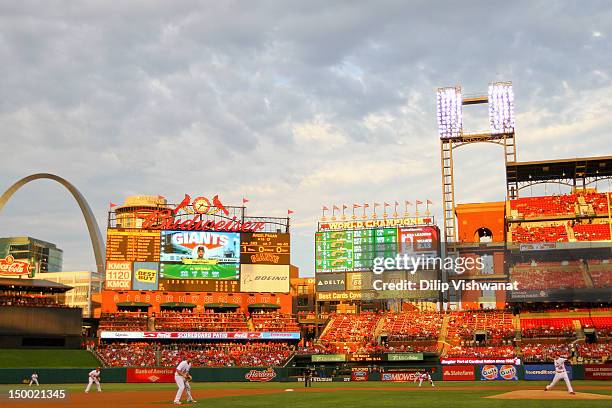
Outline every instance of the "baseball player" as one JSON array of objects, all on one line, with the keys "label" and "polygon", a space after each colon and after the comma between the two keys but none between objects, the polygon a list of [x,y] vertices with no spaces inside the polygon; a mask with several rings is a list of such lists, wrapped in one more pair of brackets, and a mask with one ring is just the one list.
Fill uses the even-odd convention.
[{"label": "baseball player", "polygon": [[97,388],[97,392],[102,392],[100,384],[100,367],[98,367],[94,370],[93,370],[88,374],[89,380],[88,384],[85,390],[86,393],[88,393],[93,383],[95,383]]},{"label": "baseball player", "polygon": [[571,384],[569,378],[567,371],[565,367],[566,360],[568,359],[561,357],[560,353],[556,353],[555,356],[554,363],[555,371],[555,375],[551,383],[545,387],[545,391],[547,391],[554,387],[559,380],[563,379],[566,383],[567,389],[570,394],[575,395]]},{"label": "baseball player", "polygon": [[31,379],[29,385],[30,386],[32,386],[32,384],[37,384],[35,385],[39,386],[38,378],[38,375],[35,371],[33,374],[32,372]]},{"label": "baseball player", "polygon": [[191,388],[189,382],[191,378],[189,371],[191,367],[189,360],[189,358],[185,357],[181,361],[176,368],[175,373],[175,381],[178,387],[178,389],[174,400],[174,404],[179,405],[181,404],[181,398],[184,390],[186,392],[187,398],[188,403],[196,403],[191,394]]},{"label": "baseball player", "polygon": [[436,387],[435,386],[432,379],[430,374],[427,371],[423,373],[422,374],[418,372],[417,373],[417,377],[415,380],[415,383],[417,378],[419,380],[419,385],[417,386],[421,387],[423,381],[429,381],[432,387]]}]

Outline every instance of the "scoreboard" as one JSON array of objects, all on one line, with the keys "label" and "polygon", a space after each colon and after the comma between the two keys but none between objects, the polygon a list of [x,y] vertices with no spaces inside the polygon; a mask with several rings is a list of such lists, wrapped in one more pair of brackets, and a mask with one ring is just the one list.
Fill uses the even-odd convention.
[{"label": "scoreboard", "polygon": [[152,231],[132,229],[109,229],[107,232],[106,261],[121,261],[144,262],[159,262],[160,248],[160,231]]},{"label": "scoreboard", "polygon": [[241,253],[240,260],[241,264],[269,264],[290,265],[290,241],[289,234],[285,233],[241,233]]},{"label": "scoreboard", "polygon": [[315,236],[316,268],[316,272],[368,271],[373,269],[373,260],[378,257],[395,257],[398,252],[398,237],[397,228],[380,228],[374,229],[334,231],[317,232]]}]

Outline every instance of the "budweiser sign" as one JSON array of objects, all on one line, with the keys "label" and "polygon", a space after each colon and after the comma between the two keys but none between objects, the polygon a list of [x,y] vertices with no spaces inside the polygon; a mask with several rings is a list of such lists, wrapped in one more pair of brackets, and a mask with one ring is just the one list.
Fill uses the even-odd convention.
[{"label": "budweiser sign", "polygon": [[28,261],[15,260],[12,255],[8,255],[5,259],[0,259],[0,276],[12,276],[10,277],[18,276],[29,275],[30,271],[30,265]]},{"label": "budweiser sign", "polygon": [[[202,196],[193,199],[186,193],[184,199],[174,208],[156,210],[140,217],[143,219],[142,228],[156,230],[177,230],[200,231],[204,230],[236,232],[255,232],[262,231],[265,226],[265,222],[256,222],[244,221],[235,216],[230,219],[229,217],[230,213],[226,207],[220,200],[216,194],[212,200]],[[206,215],[214,215],[221,214],[225,216],[225,219],[207,219],[203,217]]]},{"label": "budweiser sign", "polygon": [[245,379],[251,382],[268,382],[276,377],[276,373],[273,368],[269,368],[265,370],[251,370],[245,374]]}]

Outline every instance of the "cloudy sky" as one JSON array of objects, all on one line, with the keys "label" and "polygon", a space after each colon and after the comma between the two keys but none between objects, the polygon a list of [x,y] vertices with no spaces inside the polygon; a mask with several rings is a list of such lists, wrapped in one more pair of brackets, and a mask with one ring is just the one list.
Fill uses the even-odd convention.
[{"label": "cloudy sky", "polygon": [[[607,1],[443,2],[419,1],[202,1],[148,1],[6,2],[0,3],[0,188],[4,190],[16,180],[36,172],[53,172],[71,181],[87,198],[104,233],[109,201],[120,203],[131,194],[161,194],[176,202],[187,192],[197,195],[219,194],[225,202],[239,204],[242,196],[249,198],[249,215],[283,216],[292,208],[292,259],[307,276],[313,269],[313,234],[322,205],[432,199],[434,213],[440,215],[440,163],[435,111],[435,88],[460,84],[465,94],[486,92],[488,81],[512,80],[516,99],[518,160],[534,160],[611,154],[612,62],[612,4]],[[65,270],[91,270],[96,266],[84,223],[76,204],[62,187],[44,179],[21,188],[0,214],[0,236],[28,235],[54,242],[63,249]],[[489,144],[459,151],[456,163],[457,202],[505,199],[502,149]],[[486,130],[486,109],[470,108],[464,121],[467,130]]]}]

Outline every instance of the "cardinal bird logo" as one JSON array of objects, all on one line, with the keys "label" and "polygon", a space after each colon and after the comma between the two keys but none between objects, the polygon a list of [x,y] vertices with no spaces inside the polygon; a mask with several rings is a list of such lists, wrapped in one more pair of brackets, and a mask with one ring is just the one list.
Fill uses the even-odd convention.
[{"label": "cardinal bird logo", "polygon": [[181,203],[176,206],[173,211],[173,214],[176,215],[181,209],[186,207],[191,203],[191,199],[189,194],[185,194],[185,196]]}]

